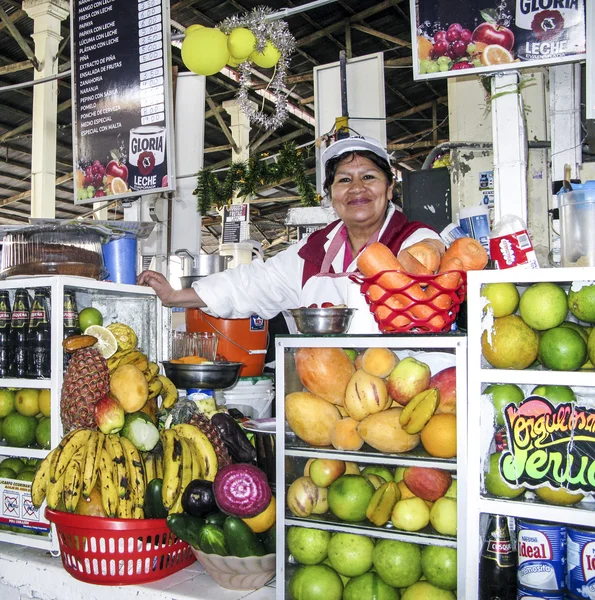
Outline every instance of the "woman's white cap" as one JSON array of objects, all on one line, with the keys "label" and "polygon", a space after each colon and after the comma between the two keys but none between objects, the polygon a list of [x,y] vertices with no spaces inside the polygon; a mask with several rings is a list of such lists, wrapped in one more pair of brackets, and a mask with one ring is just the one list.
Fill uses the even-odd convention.
[{"label": "woman's white cap", "polygon": [[340,139],[330,144],[323,152],[321,157],[323,170],[325,170],[327,161],[343,154],[357,151],[371,151],[384,160],[390,165],[390,157],[388,153],[376,139],[370,137],[358,136],[352,136]]}]

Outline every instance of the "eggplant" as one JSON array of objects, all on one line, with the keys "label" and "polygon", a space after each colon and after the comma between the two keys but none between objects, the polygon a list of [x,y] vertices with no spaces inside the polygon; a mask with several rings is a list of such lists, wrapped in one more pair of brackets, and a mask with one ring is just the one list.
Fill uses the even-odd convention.
[{"label": "eggplant", "polygon": [[195,479],[189,483],[183,493],[181,502],[184,512],[195,517],[201,517],[218,510],[213,489],[213,482],[200,479]]},{"label": "eggplant", "polygon": [[256,451],[254,447],[248,439],[244,431],[236,421],[228,413],[215,413],[211,418],[211,422],[216,428],[234,460],[239,463],[252,463],[256,462]]}]

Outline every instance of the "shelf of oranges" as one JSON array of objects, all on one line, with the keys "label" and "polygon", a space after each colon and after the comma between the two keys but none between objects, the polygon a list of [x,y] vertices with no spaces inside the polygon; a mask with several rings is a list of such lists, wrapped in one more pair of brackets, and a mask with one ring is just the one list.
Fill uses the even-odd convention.
[{"label": "shelf of oranges", "polygon": [[[470,560],[467,575],[467,588],[471,594],[478,587],[478,566],[481,540],[490,514],[497,514],[544,523],[556,523],[595,529],[595,480],[593,463],[583,470],[591,485],[590,493],[558,497],[555,505],[545,494],[555,486],[541,485],[539,481],[518,485],[505,481],[498,466],[503,452],[515,449],[508,438],[512,435],[517,441],[520,429],[512,427],[518,415],[515,405],[527,398],[523,415],[535,396],[534,415],[527,413],[525,418],[538,417],[546,399],[554,412],[561,403],[592,411],[595,407],[595,375],[592,362],[588,362],[595,339],[590,329],[595,322],[595,268],[560,268],[556,269],[511,269],[468,273],[468,396],[475,401],[469,403],[468,416],[470,456],[468,462],[468,537],[466,543]],[[529,454],[536,448],[526,428],[526,465],[533,461]],[[557,401],[550,395],[555,386],[573,400]],[[504,387],[503,400],[494,402],[494,386]],[[502,348],[503,332],[519,341]],[[546,473],[550,456],[536,465],[536,469]],[[543,430],[543,448],[550,447],[550,431]],[[591,442],[583,435],[583,442],[595,449],[595,436],[591,433]],[[577,293],[584,287],[577,309]],[[508,424],[505,419],[506,408],[510,410]],[[557,445],[563,447],[563,438]]]},{"label": "shelf of oranges", "polygon": [[[395,336],[350,336],[346,335],[321,337],[305,336],[280,336],[276,338],[277,389],[277,520],[279,525],[277,531],[277,575],[278,597],[281,584],[288,598],[287,584],[298,565],[286,548],[286,536],[291,526],[362,535],[377,540],[391,540],[407,542],[422,546],[440,546],[458,549],[458,579],[464,583],[465,558],[463,541],[466,536],[465,472],[467,451],[466,436],[466,338],[459,334],[409,335]],[[294,357],[298,348],[333,348],[354,349],[360,353],[369,348],[388,348],[402,359],[411,355],[423,361],[426,356],[434,375],[434,359],[444,366],[436,367],[436,372],[447,366],[456,366],[456,411],[457,457],[448,459],[433,457],[421,446],[402,453],[382,453],[366,444],[358,451],[341,451],[330,446],[318,447],[309,445],[294,434],[285,419],[284,407],[286,395],[304,389],[296,372]],[[366,520],[355,522],[342,521],[330,511],[305,517],[296,516],[286,506],[286,494],[290,485],[303,471],[306,460],[324,458],[357,464],[361,468],[374,466],[388,467],[391,472],[400,467],[434,467],[450,473],[457,480],[457,516],[459,525],[456,536],[439,534],[430,524],[417,531],[407,531],[395,528],[390,520],[384,526],[377,526]],[[466,598],[464,584],[457,587],[458,598]],[[440,363],[445,357],[448,363]]]}]

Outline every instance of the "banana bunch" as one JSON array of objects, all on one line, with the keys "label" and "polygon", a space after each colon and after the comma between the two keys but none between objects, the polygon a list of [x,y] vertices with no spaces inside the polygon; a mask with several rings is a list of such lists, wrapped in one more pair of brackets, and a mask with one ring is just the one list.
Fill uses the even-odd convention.
[{"label": "banana bunch", "polygon": [[163,504],[170,514],[183,512],[181,501],[183,493],[189,483],[195,479],[214,480],[218,467],[217,456],[213,446],[205,434],[196,426],[189,424],[177,424],[173,428],[161,430],[161,440],[163,448],[163,475],[162,498]]},{"label": "banana bunch", "polygon": [[177,389],[175,385],[170,379],[163,375],[159,374],[159,368],[158,364],[149,360],[146,354],[137,348],[132,349],[119,350],[107,360],[107,363],[110,374],[114,372],[117,367],[127,364],[131,364],[142,371],[148,383],[149,389],[148,401],[161,395],[161,405],[165,408],[170,408],[177,401],[178,397]]},{"label": "banana bunch", "polygon": [[48,508],[74,512],[81,497],[88,498],[96,485],[100,491],[103,508],[108,517],[144,519],[144,503],[146,484],[145,464],[139,450],[126,438],[113,434],[105,435],[101,432],[88,429],[77,429],[65,436],[57,447],[51,451],[41,464],[32,482],[31,495],[33,505],[39,509],[45,497]]}]

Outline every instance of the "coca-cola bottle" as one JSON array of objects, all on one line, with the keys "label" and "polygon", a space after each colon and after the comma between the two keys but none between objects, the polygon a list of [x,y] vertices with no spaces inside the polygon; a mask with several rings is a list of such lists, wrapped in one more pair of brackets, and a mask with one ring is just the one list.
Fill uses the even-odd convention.
[{"label": "coca-cola bottle", "polygon": [[8,377],[10,374],[11,352],[10,328],[11,322],[11,311],[9,295],[7,289],[0,291],[0,377]]},{"label": "coca-cola bottle", "polygon": [[479,600],[516,600],[516,582],[517,578],[516,559],[512,546],[507,517],[493,514],[490,518],[482,550],[479,567]]},{"label": "coca-cola bottle", "polygon": [[29,325],[29,330],[27,340],[28,374],[29,376],[38,378],[43,377],[50,377],[51,371],[51,341],[50,318],[49,295],[47,291],[37,287],[31,309]]},{"label": "coca-cola bottle", "polygon": [[30,313],[30,299],[26,289],[20,288],[15,291],[15,296],[11,318],[11,367],[10,372],[13,377],[22,378],[26,376],[27,370],[27,337]]},{"label": "coca-cola bottle", "polygon": [[[76,303],[75,295],[73,291],[65,290],[64,294],[63,315],[63,335],[64,339],[72,335],[77,335],[81,333],[80,328]],[[65,373],[71,356],[68,352],[63,352],[63,368]]]}]

